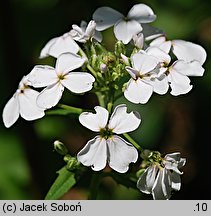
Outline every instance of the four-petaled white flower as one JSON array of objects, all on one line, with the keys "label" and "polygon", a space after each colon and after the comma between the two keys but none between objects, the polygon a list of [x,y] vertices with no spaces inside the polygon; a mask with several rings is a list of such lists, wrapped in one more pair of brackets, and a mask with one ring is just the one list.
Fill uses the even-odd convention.
[{"label": "four-petaled white flower", "polygon": [[8,101],[3,110],[3,121],[6,127],[8,128],[10,127],[16,122],[19,117],[19,115],[23,118],[28,121],[38,119],[43,117],[44,115],[44,110],[38,107],[36,103],[36,99],[39,93],[28,86],[30,84],[27,80],[27,76],[24,76],[19,84],[19,86],[17,90],[11,99]]},{"label": "four-petaled white flower", "polygon": [[181,180],[180,175],[183,173],[178,170],[185,165],[186,161],[185,159],[180,157],[180,153],[171,153],[173,154],[168,154],[163,158],[161,163],[156,162],[151,164],[144,172],[140,177],[138,180],[137,185],[137,186],[141,192],[148,194],[152,194],[153,195],[153,199],[158,200],[162,200],[169,199],[171,196],[172,189],[173,190],[179,191],[181,187]]},{"label": "four-petaled white flower", "polygon": [[97,132],[101,133],[93,139],[89,141],[82,150],[78,153],[77,158],[83,165],[87,166],[91,166],[93,170],[98,171],[104,169],[107,163],[113,169],[118,172],[123,173],[127,172],[129,168],[129,164],[132,162],[136,162],[138,157],[138,153],[135,147],[120,137],[113,134],[121,134],[133,131],[133,130],[137,129],[141,121],[139,113],[135,112],[127,113],[127,109],[126,105],[122,104],[117,106],[111,116],[109,121],[109,112],[105,108],[98,106],[95,107],[96,114],[88,112],[84,112],[79,116],[79,120],[81,124],[91,130]]},{"label": "four-petaled white flower", "polygon": [[59,37],[54,38],[47,42],[47,43],[41,51],[40,56],[40,58],[44,58],[50,56],[57,58],[58,58],[58,56],[64,53],[70,52],[71,53],[77,54],[80,48],[76,42],[75,42],[71,36],[70,32],[68,32]]},{"label": "four-petaled white flower", "polygon": [[74,93],[83,93],[92,90],[92,83],[96,80],[91,74],[84,72],[70,72],[73,70],[82,66],[86,60],[86,58],[81,58],[80,56],[70,53],[64,53],[59,56],[56,62],[56,67],[54,68],[50,66],[44,65],[38,65],[33,68],[29,75],[28,79],[33,87],[46,87],[39,95],[37,98],[37,103],[40,108],[48,109],[56,105],[59,101],[61,97],[65,87]]},{"label": "four-petaled white flower", "polygon": [[96,31],[96,22],[92,20],[88,23],[88,24],[84,21],[81,22],[80,27],[77,25],[72,25],[72,29],[73,28],[70,32],[70,34],[74,40],[75,40],[82,43],[86,43],[88,41],[93,39],[93,38],[99,42],[103,41],[102,40],[102,36],[100,32],[98,31]]},{"label": "four-petaled white flower", "polygon": [[175,96],[188,93],[192,88],[192,85],[190,85],[190,80],[187,76],[202,76],[204,72],[204,68],[202,66],[206,59],[206,52],[202,46],[186,41],[180,40],[166,41],[166,38],[163,36],[157,38],[150,43],[150,47],[157,47],[168,53],[172,47],[172,51],[177,58],[178,60],[174,62],[171,66],[169,66],[167,71],[164,73],[168,76],[162,77],[167,80],[164,82],[169,82],[169,84],[171,88],[172,89],[170,93]]},{"label": "four-petaled white flower", "polygon": [[126,88],[124,91],[124,96],[130,101],[134,103],[139,103],[143,104],[147,102],[151,96],[153,92],[153,87],[151,79],[151,75],[155,74],[154,70],[158,64],[159,62],[157,58],[153,56],[151,56],[145,53],[136,53],[131,57],[132,67],[126,66],[125,68],[131,76],[131,78],[127,84]]},{"label": "four-petaled white flower", "polygon": [[148,23],[153,22],[156,18],[156,16],[150,7],[144,4],[137,4],[132,7],[128,13],[127,17],[124,16],[124,15],[117,11],[109,7],[101,7],[96,10],[93,15],[93,19],[95,20],[97,25],[96,28],[98,31],[102,31],[114,25],[114,33],[117,39],[122,41],[125,44],[129,43],[133,36],[141,32],[142,28],[141,23]]}]

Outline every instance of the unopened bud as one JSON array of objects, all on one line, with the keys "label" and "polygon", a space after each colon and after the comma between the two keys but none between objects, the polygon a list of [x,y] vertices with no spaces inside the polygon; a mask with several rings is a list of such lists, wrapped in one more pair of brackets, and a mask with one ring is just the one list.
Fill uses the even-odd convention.
[{"label": "unopened bud", "polygon": [[122,60],[125,64],[126,65],[130,66],[128,65],[130,65],[129,58],[123,54],[122,53],[120,55]]},{"label": "unopened bud", "polygon": [[102,72],[106,72],[107,70],[107,65],[103,63],[100,64],[100,69]]},{"label": "unopened bud", "polygon": [[80,164],[80,162],[76,159],[78,158],[72,157],[71,157],[67,163],[66,168],[70,171],[72,171],[76,169]]},{"label": "unopened bud", "polygon": [[115,45],[115,53],[118,57],[119,55],[120,57],[121,53],[123,54],[127,53],[126,52],[125,46],[122,41],[117,41]]},{"label": "unopened bud", "polygon": [[57,140],[55,141],[54,142],[54,148],[58,154],[59,153],[61,155],[66,155],[68,152],[68,150],[65,145],[61,142]]},{"label": "unopened bud", "polygon": [[144,45],[144,35],[141,33],[138,34],[133,36],[133,39],[135,47],[140,48],[138,49],[142,49]]}]

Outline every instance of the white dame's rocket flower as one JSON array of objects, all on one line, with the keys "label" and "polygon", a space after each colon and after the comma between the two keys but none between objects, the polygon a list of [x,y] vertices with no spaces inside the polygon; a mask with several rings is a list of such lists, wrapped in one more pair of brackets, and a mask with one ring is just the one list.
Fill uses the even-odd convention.
[{"label": "white dame's rocket flower", "polygon": [[39,94],[40,93],[34,90],[29,87],[29,83],[27,80],[27,76],[24,76],[19,84],[19,86],[17,90],[11,99],[8,101],[3,110],[3,121],[6,127],[8,128],[14,124],[17,120],[19,117],[19,115],[23,118],[28,121],[38,119],[43,117],[44,115],[44,110],[38,107],[36,103],[36,99]]},{"label": "white dame's rocket flower", "polygon": [[192,88],[192,85],[190,85],[190,80],[187,76],[202,76],[204,72],[204,68],[202,66],[206,59],[206,52],[202,46],[186,41],[182,40],[180,40],[166,41],[166,37],[162,36],[155,39],[155,40],[150,43],[150,47],[157,47],[168,53],[172,47],[172,49],[173,54],[177,57],[178,60],[174,62],[171,66],[168,66],[168,70],[164,73],[167,75],[165,78],[169,84],[172,90],[170,93],[175,96],[188,93]]},{"label": "white dame's rocket flower", "polygon": [[59,56],[56,62],[56,67],[54,68],[50,66],[44,65],[38,65],[33,68],[29,75],[28,79],[33,87],[38,88],[42,87],[46,87],[39,95],[37,98],[37,102],[38,106],[45,109],[49,109],[57,104],[62,96],[65,86],[69,90],[74,93],[83,93],[92,90],[92,85],[95,79],[91,74],[84,72],[70,72],[73,70],[82,66],[86,60],[86,58],[81,58],[80,56],[70,53],[64,53]]},{"label": "white dame's rocket flower", "polygon": [[162,200],[169,199],[171,196],[172,189],[173,190],[179,191],[181,187],[181,179],[179,175],[184,174],[178,170],[185,165],[186,161],[186,159],[180,157],[180,153],[171,153],[173,154],[168,154],[159,162],[152,162],[152,163],[144,172],[140,177],[137,182],[137,186],[141,192],[148,194],[152,194],[153,195],[153,199],[158,200]]},{"label": "white dame's rocket flower", "polygon": [[131,78],[128,83],[124,92],[124,96],[130,101],[134,103],[139,103],[143,104],[147,103],[153,92],[153,86],[151,83],[151,75],[155,74],[154,73],[154,70],[158,64],[158,59],[145,53],[135,53],[131,58],[132,67],[126,66],[125,68],[131,76]]},{"label": "white dame's rocket flower", "polygon": [[70,32],[68,32],[59,37],[54,38],[47,42],[47,43],[41,51],[40,56],[40,58],[44,58],[50,56],[54,56],[52,57],[58,58],[58,56],[64,53],[71,52],[69,53],[74,53],[74,54],[78,53],[78,52],[80,48],[76,42],[73,39],[70,34]]},{"label": "white dame's rocket flower", "polygon": [[109,120],[109,112],[105,108],[98,106],[95,107],[96,114],[88,112],[84,112],[79,116],[79,120],[82,125],[93,131],[101,133],[93,139],[89,141],[82,150],[78,153],[77,158],[83,165],[87,166],[91,166],[93,170],[98,171],[104,169],[107,163],[113,169],[118,172],[123,173],[127,172],[129,168],[129,164],[132,162],[136,162],[138,158],[138,153],[135,147],[131,144],[127,142],[119,136],[113,134],[121,134],[133,131],[133,130],[137,129],[141,121],[139,113],[135,112],[127,113],[127,106],[123,104],[116,106]]},{"label": "white dame's rocket flower", "polygon": [[89,40],[93,40],[91,39],[93,38],[99,42],[103,41],[102,40],[102,36],[100,32],[96,31],[96,25],[95,21],[91,20],[88,24],[84,21],[81,22],[80,27],[77,25],[72,25],[72,29],[73,28],[70,32],[70,34],[74,40],[79,41],[77,42],[85,43]]},{"label": "white dame's rocket flower", "polygon": [[124,15],[117,11],[109,7],[101,7],[96,10],[93,15],[93,19],[95,20],[97,24],[96,28],[98,31],[102,31],[114,25],[114,33],[117,39],[122,41],[125,44],[129,43],[133,36],[141,32],[143,28],[142,29],[141,23],[148,23],[153,22],[156,18],[156,16],[150,7],[144,4],[136,4],[131,8],[126,17]]}]

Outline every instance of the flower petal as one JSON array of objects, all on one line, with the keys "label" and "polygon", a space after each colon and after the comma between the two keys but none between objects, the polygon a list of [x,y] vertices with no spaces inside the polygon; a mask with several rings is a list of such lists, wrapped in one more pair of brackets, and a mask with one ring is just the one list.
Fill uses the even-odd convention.
[{"label": "flower petal", "polygon": [[109,114],[107,110],[105,108],[98,106],[95,107],[96,114],[89,112],[83,112],[79,117],[79,122],[85,127],[93,131],[98,132],[99,132],[101,128],[105,128],[108,121]]},{"label": "flower petal", "polygon": [[143,23],[141,24],[143,29],[142,31],[144,35],[145,39],[145,41],[150,41],[154,39],[163,35],[164,35],[164,31],[160,29],[155,27],[148,24],[145,24]]},{"label": "flower petal", "polygon": [[155,200],[165,200],[170,198],[170,191],[171,193],[168,177],[166,173],[165,169],[161,169],[159,172],[155,181],[155,183],[152,189],[152,193],[154,201]]},{"label": "flower petal", "polygon": [[95,32],[93,38],[99,42],[102,42],[103,37],[102,36],[101,32],[95,30]]},{"label": "flower petal", "polygon": [[64,53],[59,56],[56,63],[56,70],[57,74],[63,74],[63,75],[73,70],[82,66],[86,60],[86,58],[83,58],[78,55],[71,53]]},{"label": "flower petal", "polygon": [[100,7],[94,12],[93,16],[93,20],[95,20],[96,24],[96,30],[101,31],[102,31],[112,26],[119,20],[123,18],[124,18],[123,14],[122,14],[115,10],[109,7]]},{"label": "flower petal", "polygon": [[17,96],[17,94],[16,94],[8,101],[3,110],[3,115],[2,113],[3,120],[5,127],[9,128],[10,127],[16,122],[19,117],[19,104]]},{"label": "flower petal", "polygon": [[100,136],[96,136],[95,138],[89,141],[88,142],[85,146],[77,155],[77,159],[85,166],[91,166],[91,167],[94,171],[98,171],[103,169],[104,168],[105,168],[107,160],[107,149],[106,140],[101,138]]},{"label": "flower petal", "polygon": [[204,69],[198,61],[186,62],[182,60],[179,60],[175,62],[174,66],[173,66],[176,71],[184,75],[189,76],[203,76],[204,72]]},{"label": "flower petal", "polygon": [[150,47],[155,47],[153,46],[157,47],[167,53],[169,53],[171,48],[172,43],[170,42],[172,41],[166,41],[166,37],[164,36],[160,36],[162,37],[159,37],[155,39],[150,43]]},{"label": "flower petal", "polygon": [[170,93],[175,96],[177,96],[181,94],[185,94],[189,92],[192,88],[192,85],[190,85],[190,79],[186,76],[182,74],[177,72],[177,71],[173,69],[173,66],[168,76],[168,81],[169,79],[171,89],[172,89]]},{"label": "flower petal", "polygon": [[141,23],[148,23],[153,22],[156,18],[156,16],[150,7],[144,4],[137,4],[133,6],[130,10],[127,16],[129,19],[133,19]]},{"label": "flower petal", "polygon": [[63,53],[69,52],[73,53],[77,53],[79,51],[79,47],[78,45],[71,37],[68,33],[63,34],[65,35],[55,38],[51,39],[42,50],[40,56],[42,58],[50,55],[56,58]]},{"label": "flower petal", "polygon": [[127,113],[127,106],[124,104],[120,104],[122,105],[118,105],[114,110],[110,118],[108,126],[109,129],[113,129],[113,132],[117,134],[121,134],[133,131],[139,127],[141,121],[140,116],[138,112],[133,112]]},{"label": "flower petal", "polygon": [[144,53],[136,53],[131,57],[133,68],[134,68],[138,71],[139,71],[141,75],[145,74],[153,70],[157,65],[159,61],[158,60],[158,59],[153,56],[148,55]]},{"label": "flower petal", "polygon": [[51,47],[58,39],[58,37],[52,39],[48,42],[47,43],[41,51],[39,58],[41,58],[41,59],[46,57],[49,56],[49,51]]},{"label": "flower petal", "polygon": [[137,187],[138,187],[141,192],[142,190],[142,192],[147,194],[152,193],[152,189],[155,182],[156,177],[158,169],[159,168],[155,165],[151,165],[153,166],[149,166],[140,177],[138,181],[137,182]]},{"label": "flower petal", "polygon": [[153,92],[153,87],[150,85],[145,83],[139,78],[136,80],[130,79],[130,80],[125,91],[124,90],[124,95],[130,102],[138,104],[139,103],[143,104],[147,103]]},{"label": "flower petal", "polygon": [[164,158],[165,160],[173,162],[179,162],[180,160],[180,154],[181,156],[180,152],[176,152],[174,153],[166,154]]},{"label": "flower petal", "polygon": [[95,79],[91,74],[84,72],[72,72],[68,74],[67,74],[63,80],[61,80],[61,83],[72,92],[77,93],[83,93],[91,90],[93,86],[92,85],[95,80]]},{"label": "flower petal", "polygon": [[125,44],[128,44],[130,42],[134,35],[135,35],[142,31],[142,27],[141,26],[137,21],[133,20],[125,21],[126,20],[121,20],[115,24],[114,29],[114,33],[117,39],[121,41]]},{"label": "flower petal", "polygon": [[173,48],[173,52],[175,55],[179,60],[183,60],[189,62],[196,60],[202,65],[205,61],[207,56],[206,52],[203,47],[197,44],[194,44],[194,43],[182,40],[173,40],[172,43]]},{"label": "flower petal", "polygon": [[173,190],[179,191],[181,187],[181,179],[180,175],[174,172],[173,171],[170,175],[171,186]]},{"label": "flower petal", "polygon": [[27,89],[24,90],[24,93],[20,93],[18,96],[20,108],[20,113],[21,117],[28,121],[38,119],[43,117],[45,113],[44,114],[44,110],[38,107],[36,103],[36,100],[39,94],[40,93],[32,89],[27,88]]},{"label": "flower petal", "polygon": [[150,44],[150,46],[155,46],[156,47],[160,45],[166,41],[166,37],[164,36],[160,36],[162,37],[158,37],[153,40]]},{"label": "flower petal", "polygon": [[89,38],[93,37],[93,36],[95,32],[96,26],[96,22],[93,20],[92,20],[88,23],[85,33],[85,35]]},{"label": "flower petal", "polygon": [[111,168],[120,173],[126,173],[129,168],[129,164],[132,162],[136,162],[138,158],[138,153],[135,147],[131,144],[125,141],[125,140],[118,136],[114,135],[113,137],[108,139],[107,141],[108,151],[108,163]]},{"label": "flower petal", "polygon": [[140,74],[138,73],[140,72],[135,69],[128,66],[125,67],[125,68],[129,74],[130,74],[133,79],[136,79]]},{"label": "flower petal", "polygon": [[48,86],[38,95],[37,100],[37,105],[41,108],[45,109],[49,109],[53,107],[58,103],[62,96],[63,90],[64,92],[64,88],[58,81],[58,83]]},{"label": "flower petal", "polygon": [[171,59],[170,55],[169,55],[165,52],[157,47],[149,47],[146,51],[148,55],[150,55],[156,57],[159,61],[160,63],[164,63],[168,65],[170,63]]},{"label": "flower petal", "polygon": [[150,85],[154,86],[153,87],[153,91],[156,93],[161,95],[166,94],[169,88],[169,85],[168,80],[166,76],[167,75],[162,75],[164,76],[160,79],[158,78],[154,78],[150,83]]},{"label": "flower petal", "polygon": [[52,84],[57,82],[58,78],[54,68],[50,66],[46,65],[36,65],[29,74],[28,76],[28,80],[34,88],[35,87],[44,87]]}]

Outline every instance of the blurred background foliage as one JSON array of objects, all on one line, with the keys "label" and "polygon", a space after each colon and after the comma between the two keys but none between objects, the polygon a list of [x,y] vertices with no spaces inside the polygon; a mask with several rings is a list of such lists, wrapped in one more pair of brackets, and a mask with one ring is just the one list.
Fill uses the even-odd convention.
[{"label": "blurred background foliage", "polygon": [[[152,24],[165,31],[169,39],[184,39],[200,44],[206,49],[208,56],[205,66],[206,70],[204,77],[192,78],[193,90],[187,95],[176,97],[169,95],[161,96],[154,94],[149,103],[145,105],[135,105],[129,104],[129,109],[140,111],[142,118],[140,129],[130,134],[146,148],[158,150],[165,154],[171,152],[180,151],[187,161],[182,178],[182,190],[174,194],[173,199],[210,199],[211,186],[209,181],[210,151],[210,138],[211,106],[210,102],[211,88],[211,62],[210,58],[211,50],[211,2],[207,0],[149,0],[137,1],[117,0],[113,1],[103,0],[99,1],[95,0],[80,0],[76,1],[66,0],[8,0],[0,2],[0,71],[1,75],[0,84],[0,110],[1,114],[6,103],[15,91],[22,76],[30,72],[35,64],[53,64],[53,59],[49,58],[42,60],[38,59],[39,53],[41,49],[49,39],[62,34],[70,30],[72,24],[80,24],[81,20],[89,21],[95,9],[101,6],[109,6],[125,14],[136,3],[145,3],[152,7],[158,19]],[[63,166],[62,158],[53,151],[53,141],[59,139],[67,145],[72,155],[76,154],[79,149],[85,144],[88,139],[94,136],[88,130],[79,125],[76,117],[52,116],[47,116],[42,119],[32,122],[27,122],[20,118],[17,123],[8,130],[4,126],[1,119],[0,124],[0,199],[43,199],[46,193],[56,177],[56,171]],[[107,176],[101,184],[101,188],[98,199],[149,199],[152,197],[142,195],[135,190],[119,185]],[[89,93],[83,96],[78,96],[65,92],[63,99],[64,103],[80,107],[92,108],[97,105],[97,101],[93,94]],[[62,198],[65,199],[85,199],[87,195],[86,189],[89,184],[90,176],[88,175],[83,177],[77,185]],[[106,37],[106,41],[112,46],[113,39]],[[117,103],[128,103],[124,98],[120,98]]]}]

